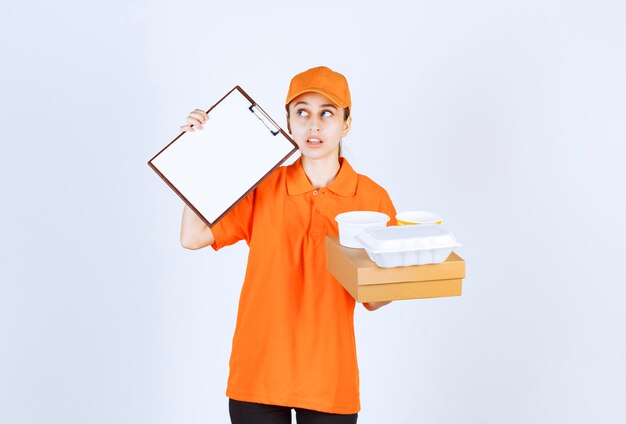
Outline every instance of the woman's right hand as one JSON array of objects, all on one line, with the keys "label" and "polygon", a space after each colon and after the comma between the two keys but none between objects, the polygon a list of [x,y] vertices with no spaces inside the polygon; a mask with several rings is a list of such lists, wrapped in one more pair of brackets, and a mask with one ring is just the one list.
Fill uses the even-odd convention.
[{"label": "woman's right hand", "polygon": [[203,130],[203,124],[209,119],[208,115],[204,110],[200,109],[196,109],[190,113],[187,118],[187,124],[180,127],[181,131],[188,131],[192,132],[196,130]]}]

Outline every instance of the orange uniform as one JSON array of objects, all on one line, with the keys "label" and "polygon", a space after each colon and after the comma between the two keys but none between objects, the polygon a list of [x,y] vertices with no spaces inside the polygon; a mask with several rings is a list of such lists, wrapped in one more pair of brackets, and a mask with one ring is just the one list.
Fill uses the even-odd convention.
[{"label": "orange uniform", "polygon": [[244,239],[250,248],[246,273],[241,293],[230,362],[227,396],[235,400],[303,408],[333,413],[352,414],[360,411],[358,370],[353,320],[355,301],[325,268],[325,236],[338,234],[335,216],[343,212],[355,210],[371,210],[387,213],[395,224],[395,209],[386,191],[366,176],[358,175],[344,158],[340,158],[341,168],[334,181],[326,187],[315,190],[307,178],[300,159],[290,166],[278,168],[212,228],[215,241],[212,247],[216,250]]}]

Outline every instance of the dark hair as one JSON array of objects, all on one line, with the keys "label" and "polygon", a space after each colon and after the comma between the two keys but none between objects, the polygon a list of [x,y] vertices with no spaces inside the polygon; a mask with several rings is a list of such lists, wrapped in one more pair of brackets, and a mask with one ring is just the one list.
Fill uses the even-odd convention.
[{"label": "dark hair", "polygon": [[[344,107],[346,108],[343,108],[344,112],[344,122],[347,121],[350,116],[350,110],[348,107]],[[289,126],[289,119],[290,115],[289,110],[289,105],[288,103],[285,107],[287,115],[287,120],[289,132],[291,132]],[[339,151],[338,153],[341,158],[341,142],[340,140],[339,147]]]}]

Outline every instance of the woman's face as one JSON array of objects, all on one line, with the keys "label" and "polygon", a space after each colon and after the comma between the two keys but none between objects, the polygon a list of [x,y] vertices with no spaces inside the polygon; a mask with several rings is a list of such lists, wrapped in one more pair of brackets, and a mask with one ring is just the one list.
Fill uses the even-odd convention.
[{"label": "woman's face", "polygon": [[344,121],[344,110],[333,104],[327,97],[315,92],[309,92],[296,97],[289,105],[289,116],[288,121],[290,133],[296,142],[302,155],[308,158],[315,159],[325,158],[331,156],[338,157],[339,141],[348,133],[351,117]]}]

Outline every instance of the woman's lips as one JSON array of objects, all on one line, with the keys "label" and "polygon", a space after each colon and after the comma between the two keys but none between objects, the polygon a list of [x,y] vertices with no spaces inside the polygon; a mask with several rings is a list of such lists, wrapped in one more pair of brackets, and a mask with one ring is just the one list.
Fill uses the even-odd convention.
[{"label": "woman's lips", "polygon": [[319,147],[323,144],[323,140],[317,137],[311,137],[307,139],[306,142],[309,147]]}]

